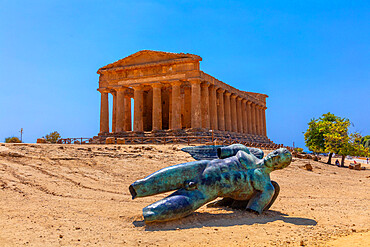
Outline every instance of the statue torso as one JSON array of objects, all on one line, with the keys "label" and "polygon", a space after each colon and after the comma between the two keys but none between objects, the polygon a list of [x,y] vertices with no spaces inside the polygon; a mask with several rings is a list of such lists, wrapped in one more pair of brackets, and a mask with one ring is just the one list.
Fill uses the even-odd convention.
[{"label": "statue torso", "polygon": [[255,191],[253,185],[254,173],[255,169],[262,169],[261,160],[257,159],[255,156],[242,151],[239,151],[236,155],[228,158],[212,160],[205,168],[201,176],[200,186],[209,193],[217,193],[218,196],[223,197],[229,197],[238,200],[245,200],[250,198]]}]

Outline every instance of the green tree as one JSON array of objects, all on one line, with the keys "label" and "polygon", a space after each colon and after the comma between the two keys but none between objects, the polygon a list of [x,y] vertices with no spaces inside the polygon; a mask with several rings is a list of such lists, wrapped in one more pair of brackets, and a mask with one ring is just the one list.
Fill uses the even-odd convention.
[{"label": "green tree", "polygon": [[305,139],[307,147],[312,151],[317,152],[329,152],[328,164],[332,163],[331,162],[331,157],[333,153],[338,154],[342,156],[341,164],[344,165],[344,160],[347,155],[358,156],[369,156],[369,148],[365,148],[362,142],[362,138],[360,134],[356,133],[349,134],[348,129],[350,125],[350,121],[347,119],[338,117],[330,113],[326,113],[320,118],[316,120],[314,119],[309,123],[309,127],[305,134]]},{"label": "green tree", "polygon": [[5,143],[21,143],[21,142],[18,137],[9,137],[5,138]]},{"label": "green tree", "polygon": [[325,144],[325,148],[326,152],[336,153],[337,154],[342,156],[342,160],[341,164],[344,165],[344,160],[345,156],[349,154],[350,146],[350,138],[348,134],[348,130],[350,123],[348,119],[346,119],[338,118],[337,121],[329,123],[329,125],[328,132],[324,134]]},{"label": "green tree", "polygon": [[[326,153],[325,138],[325,134],[330,133],[331,129],[331,123],[336,122],[341,120],[340,118],[329,112],[330,113],[324,114],[318,119],[313,118],[308,124],[309,126],[305,134],[304,133],[305,141],[306,145],[310,151],[312,151],[316,153]],[[329,152],[328,164],[331,164],[331,160],[333,153]]]},{"label": "green tree", "polygon": [[53,131],[55,132],[50,132],[52,133],[48,134],[44,137],[42,137],[46,139],[46,141],[53,143],[57,143],[58,140],[62,138],[61,137],[60,135],[57,131]]}]

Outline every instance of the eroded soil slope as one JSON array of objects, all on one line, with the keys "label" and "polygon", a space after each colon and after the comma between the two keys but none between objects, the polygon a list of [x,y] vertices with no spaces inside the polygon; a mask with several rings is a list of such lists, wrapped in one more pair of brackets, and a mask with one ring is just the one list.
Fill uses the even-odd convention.
[{"label": "eroded soil slope", "polygon": [[[353,240],[360,246],[365,240],[369,241],[370,219],[370,170],[356,171],[327,165],[321,162],[295,159],[291,166],[283,170],[271,173],[271,177],[280,184],[281,190],[280,195],[270,210],[259,216],[244,211],[232,210],[228,208],[210,208],[204,207],[182,220],[146,226],[141,215],[141,208],[165,196],[160,195],[132,200],[127,187],[134,181],[164,167],[193,160],[189,155],[179,150],[179,146],[163,146],[73,145],[1,144],[0,152],[0,246],[24,245],[35,246],[65,245],[135,246],[238,246],[303,245],[307,246],[344,245]],[[302,168],[307,162],[313,166],[313,172]]]}]

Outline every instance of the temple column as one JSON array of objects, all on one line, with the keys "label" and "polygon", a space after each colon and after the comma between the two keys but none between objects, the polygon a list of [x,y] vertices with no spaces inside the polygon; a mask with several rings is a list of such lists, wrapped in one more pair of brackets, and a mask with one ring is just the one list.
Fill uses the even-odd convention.
[{"label": "temple column", "polygon": [[241,97],[237,97],[236,99],[237,113],[237,132],[239,133],[243,133],[243,116],[242,107],[241,102],[242,104],[242,99]]},{"label": "temple column", "polygon": [[108,91],[104,90],[101,90],[101,102],[100,121],[100,133],[109,133],[109,112],[108,95]]},{"label": "temple column", "polygon": [[210,125],[209,110],[209,88],[208,90],[209,85],[207,82],[201,84],[201,106],[202,124],[202,128],[209,129],[210,129]]},{"label": "temple column", "polygon": [[135,86],[133,87],[134,91],[134,128],[133,130],[137,132],[142,132],[143,130],[143,90],[142,86]]},{"label": "temple column", "polygon": [[237,126],[238,128],[237,119],[238,119],[236,105],[236,99],[237,95],[233,94],[231,96],[231,117],[232,125],[231,123],[232,132],[237,132],[238,130]]},{"label": "temple column", "polygon": [[127,131],[131,131],[132,129],[131,124],[132,126],[131,111],[131,97],[127,96],[124,99],[124,130]]},{"label": "temple column", "polygon": [[225,119],[225,126],[227,131],[232,131],[231,113],[231,104],[230,99],[231,93],[229,92],[225,92],[224,97],[225,95],[224,102],[224,109],[225,115],[224,113]]},{"label": "temple column", "polygon": [[187,87],[184,87],[184,123],[184,127],[187,129],[191,128],[191,111],[191,87],[185,86]]},{"label": "temple column", "polygon": [[259,105],[257,105],[257,115],[258,123],[257,127],[258,125],[257,130],[259,135],[261,135],[261,116],[260,112],[261,114],[260,110],[261,110]]},{"label": "temple column", "polygon": [[117,101],[117,92],[115,91],[111,91],[112,96],[113,100],[112,109],[112,133],[115,133],[116,131],[116,117]]},{"label": "temple column", "polygon": [[264,107],[262,112],[263,118],[263,135],[267,137],[267,133],[266,120],[266,111],[267,107]]},{"label": "temple column", "polygon": [[116,124],[115,132],[120,132],[124,131],[124,117],[125,111],[124,107],[125,107],[124,103],[125,95],[125,88],[118,88],[116,94],[117,95],[116,100],[116,121],[115,126]]},{"label": "temple column", "polygon": [[260,123],[259,110],[259,106],[256,104],[254,108],[255,108],[255,115],[256,133],[258,135],[260,135]]},{"label": "temple column", "polygon": [[253,102],[251,105],[251,112],[252,128],[252,133],[253,135],[257,135],[256,117],[256,107],[254,106],[256,106]]},{"label": "temple column", "polygon": [[263,111],[263,107],[261,106],[259,106],[259,111],[260,127],[260,135],[264,136],[262,135],[264,135],[263,119],[263,113],[262,115]]},{"label": "temple column", "polygon": [[180,81],[176,81],[176,82],[171,83],[172,89],[172,94],[171,105],[172,103],[171,112],[171,129],[176,130],[181,129],[181,106],[180,89],[181,83]]},{"label": "temple column", "polygon": [[244,135],[245,134],[248,133],[248,122],[247,118],[248,120],[247,113],[247,100],[243,98],[241,103],[242,113],[243,130]]},{"label": "temple column", "polygon": [[192,98],[191,103],[191,128],[201,128],[201,101],[200,97],[201,93],[200,86],[201,81],[199,80],[192,80],[191,82],[190,80],[191,86],[191,94]]},{"label": "temple column", "polygon": [[263,135],[263,123],[262,112],[262,108],[259,104],[258,106],[259,120],[259,134],[262,135]]},{"label": "temple column", "polygon": [[247,130],[248,134],[253,134],[253,122],[252,109],[252,105],[251,107],[252,102],[251,101],[247,101],[246,110],[247,108]]},{"label": "temple column", "polygon": [[224,94],[225,90],[221,88],[220,87],[217,91],[217,107],[218,125],[218,129],[222,131],[226,130],[225,129],[225,116],[224,99]]},{"label": "temple column", "polygon": [[216,130],[218,130],[218,122],[217,103],[217,96],[216,87],[213,85],[212,84],[209,88],[210,94],[209,102],[210,108],[210,121],[211,129]]},{"label": "temple column", "polygon": [[162,104],[161,93],[162,85],[158,83],[154,84],[152,84],[153,92],[153,99],[152,126],[153,130],[162,130]]},{"label": "temple column", "polygon": [[263,118],[262,114],[263,108],[262,106],[259,106],[259,117],[260,131],[260,135],[263,135]]}]

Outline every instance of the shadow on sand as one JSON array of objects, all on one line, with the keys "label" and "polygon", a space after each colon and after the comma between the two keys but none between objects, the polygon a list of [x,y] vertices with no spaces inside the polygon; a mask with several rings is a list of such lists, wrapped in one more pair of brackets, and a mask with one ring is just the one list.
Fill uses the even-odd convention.
[{"label": "shadow on sand", "polygon": [[269,210],[261,215],[256,215],[252,213],[244,211],[223,208],[231,213],[210,213],[206,212],[200,213],[196,212],[182,219],[166,222],[146,224],[144,221],[134,221],[133,223],[135,227],[145,227],[145,231],[167,231],[181,229],[187,229],[207,227],[224,227],[240,225],[267,224],[266,223],[282,220],[281,221],[288,223],[298,225],[314,226],[318,223],[314,220],[306,218],[294,217],[290,217],[286,214],[277,211],[273,211]]},{"label": "shadow on sand", "polygon": [[341,168],[349,168],[349,167],[345,165],[341,166],[338,166],[334,164],[336,163],[332,164],[333,163],[329,164],[327,163],[322,161],[318,161],[319,163],[329,166]]}]

